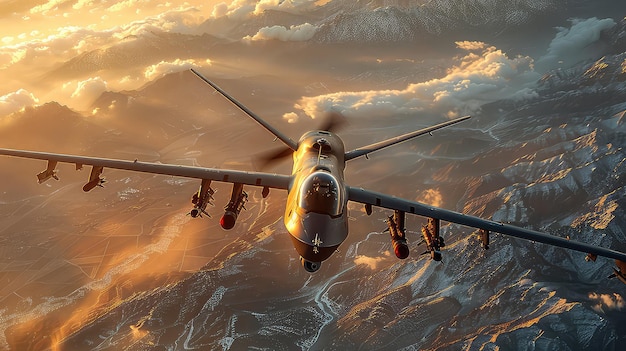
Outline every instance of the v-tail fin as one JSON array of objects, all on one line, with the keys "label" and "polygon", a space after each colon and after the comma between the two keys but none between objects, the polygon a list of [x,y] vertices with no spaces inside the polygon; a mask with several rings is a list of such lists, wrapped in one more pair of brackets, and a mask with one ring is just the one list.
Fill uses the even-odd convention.
[{"label": "v-tail fin", "polygon": [[297,150],[297,143],[287,136],[275,128],[253,112],[233,97],[227,93],[214,83],[205,77],[196,70],[192,68],[190,70],[203,81],[208,84],[212,87],[219,93],[227,99],[245,113],[270,132],[280,140],[286,145],[293,150]]},{"label": "v-tail fin", "polygon": [[426,128],[402,135],[379,142],[365,146],[359,148],[348,152],[345,155],[345,160],[347,161],[382,149],[394,145],[431,132],[469,119],[472,116],[465,116],[442,123]]}]

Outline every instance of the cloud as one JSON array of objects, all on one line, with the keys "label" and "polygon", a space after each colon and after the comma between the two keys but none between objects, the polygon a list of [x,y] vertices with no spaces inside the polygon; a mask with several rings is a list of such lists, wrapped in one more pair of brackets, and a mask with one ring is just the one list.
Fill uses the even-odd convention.
[{"label": "cloud", "polygon": [[[154,36],[154,33],[169,32],[198,35],[204,33],[200,26],[205,19],[202,15],[202,11],[194,7],[170,7],[164,6],[156,15],[142,17],[141,19],[127,22],[121,25],[98,29],[95,25],[84,26],[80,25],[53,27],[46,30],[35,30],[28,33],[22,33],[20,39],[13,36],[6,36],[1,39],[6,43],[0,47],[0,68],[7,68],[12,65],[20,63],[45,67],[60,62],[65,62],[86,52],[98,50],[123,43],[127,43],[137,39]],[[83,17],[92,17],[100,19],[103,13],[110,13],[123,17],[129,12],[134,12],[132,6],[147,3],[146,7],[155,8],[160,7],[149,0],[132,0],[124,2],[119,2],[107,8],[103,8],[108,2],[82,1],[77,2],[72,6],[86,7],[80,11],[74,11],[69,14],[70,18],[60,22],[67,23],[81,22],[71,18],[76,17],[78,12],[84,12]],[[30,12],[45,11],[56,11],[57,6],[71,6],[73,2],[55,1],[50,1],[45,4],[32,8]],[[130,6],[122,14],[119,5]],[[66,16],[55,12],[53,18]]]},{"label": "cloud", "polygon": [[[145,6],[150,1],[134,0],[126,0],[124,1],[113,2],[115,3],[106,9],[108,10],[106,11],[117,12],[132,8],[141,8],[141,6]],[[88,0],[81,0],[84,2],[88,2]]]},{"label": "cloud", "polygon": [[[156,57],[148,63],[140,60],[126,64],[126,71],[100,70],[100,66],[123,64],[116,59],[117,54],[108,55],[112,51],[131,52],[157,37],[162,33],[181,33],[194,35],[203,32],[199,25],[205,20],[201,11],[186,2],[180,6],[163,4],[150,0],[140,0],[141,4],[151,5],[140,8],[144,13],[149,11],[156,14],[143,16],[134,15],[129,18],[140,18],[104,28],[98,28],[98,24],[83,26],[77,24],[92,18],[98,19],[104,14],[120,21],[118,17],[125,17],[129,12],[134,14],[134,9],[130,8],[116,12],[107,11],[113,3],[105,1],[49,1],[30,11],[48,11],[49,15],[31,15],[39,23],[48,23],[49,29],[37,25],[37,30],[21,33],[11,33],[2,39],[4,45],[0,45],[0,77],[3,81],[5,93],[24,88],[47,100],[54,100],[81,109],[85,107],[82,103],[88,98],[86,94],[91,91],[91,97],[97,96],[96,92],[106,89],[135,89],[146,82],[146,78],[151,79],[175,70],[176,66],[184,65],[178,70],[187,68],[192,61],[186,62],[184,56],[173,62],[174,58]],[[41,84],[23,81],[25,76],[36,77],[35,71],[40,75],[51,72],[55,73],[44,83],[57,86],[65,84],[64,89],[50,89]],[[96,72],[101,76],[101,81],[89,80],[79,84],[75,79],[85,79]],[[67,69],[73,62],[79,62],[81,70]],[[63,12],[69,9],[71,13],[67,20],[63,20]],[[86,19],[82,21],[75,20],[79,11]],[[62,23],[64,27],[57,27],[49,23]],[[78,11],[72,11],[72,6],[83,7]],[[131,0],[123,4],[140,4]],[[162,52],[166,56],[171,57],[171,52]],[[145,66],[165,60],[151,67]],[[90,62],[84,65],[84,60]]]},{"label": "cloud", "polygon": [[458,41],[460,42],[456,42],[458,48],[469,51],[476,50],[482,50],[486,48],[487,44],[483,42],[473,41]]},{"label": "cloud", "polygon": [[256,1],[242,0],[234,0],[228,4],[224,2],[219,4],[215,6],[212,13],[214,17],[224,17],[224,16],[237,19],[243,19],[249,16],[253,13],[256,6]]},{"label": "cloud", "polygon": [[215,18],[219,18],[222,17],[227,16],[229,11],[229,5],[223,2],[214,6],[211,16]]},{"label": "cloud", "polygon": [[5,46],[4,48],[0,48],[0,69],[4,69],[8,68],[14,64],[23,60],[27,52],[25,49],[11,49],[7,50]]},{"label": "cloud", "polygon": [[[171,62],[162,61],[158,64],[152,65],[147,68],[144,73],[146,79],[151,80],[170,73],[178,72],[192,68],[197,67],[198,65],[195,60],[184,60],[176,59],[175,61]],[[209,59],[205,62],[210,64]]]},{"label": "cloud", "polygon": [[17,44],[0,47],[0,57],[10,58],[10,60],[1,60],[5,65],[21,63],[32,65],[36,64],[44,66],[56,62],[68,60],[83,52],[100,48],[105,45],[119,39],[110,37],[115,33],[108,31],[95,31],[91,29],[74,26],[65,26],[57,29],[56,33],[42,38],[35,38],[31,40],[24,41]]},{"label": "cloud", "polygon": [[287,122],[291,124],[297,122],[299,118],[298,114],[297,114],[293,112],[290,112],[283,115],[283,119],[287,121]]},{"label": "cloud", "polygon": [[83,101],[91,103],[95,99],[107,90],[107,83],[100,77],[96,77],[94,78],[90,78],[86,80],[78,82],[77,86],[73,93],[72,92],[71,98],[75,99],[79,99]]},{"label": "cloud", "polygon": [[0,116],[6,116],[13,113],[18,111],[26,107],[32,106],[38,104],[39,100],[31,93],[24,89],[19,89],[19,90],[0,97]]},{"label": "cloud", "polygon": [[368,266],[371,270],[375,270],[376,269],[378,264],[386,258],[382,257],[370,257],[362,255],[358,255],[354,260],[355,265],[363,265]]},{"label": "cloud", "polygon": [[93,13],[101,12],[105,10],[111,12],[118,12],[125,11],[138,13],[142,10],[150,10],[159,6],[164,7],[169,7],[174,5],[170,2],[163,3],[159,1],[151,0],[128,0],[118,1],[96,0],[49,0],[46,3],[35,6],[29,10],[31,14],[55,15],[63,11],[62,15],[67,17],[72,15],[71,10],[81,10]]},{"label": "cloud", "polygon": [[328,2],[323,0],[292,0],[288,1],[282,0],[233,0],[228,5],[225,1],[214,6],[212,16],[216,18],[225,16],[237,19],[243,19],[255,15],[261,14],[267,10],[279,10],[292,13],[303,13],[311,10]]},{"label": "cloud", "polygon": [[253,37],[248,36],[243,39],[248,40],[255,41],[276,39],[282,41],[305,41],[310,39],[314,36],[318,29],[318,27],[308,23],[306,23],[296,26],[292,26],[288,29],[283,26],[262,27]]},{"label": "cloud", "polygon": [[429,204],[433,206],[440,207],[443,203],[443,197],[440,191],[436,189],[428,189],[424,191],[423,191],[420,197],[419,197],[415,200]]},{"label": "cloud", "polygon": [[566,65],[574,64],[582,60],[593,58],[599,54],[591,45],[599,40],[601,31],[615,27],[616,23],[612,18],[600,19],[593,17],[588,19],[571,19],[571,28],[558,27],[556,36],[550,43],[546,54],[538,60],[538,64],[550,68],[560,62]]},{"label": "cloud", "polygon": [[70,7],[74,0],[50,0],[43,4],[35,6],[36,7],[31,8],[30,13],[34,14],[39,13],[46,15],[49,11],[56,10],[66,7]]},{"label": "cloud", "polygon": [[[175,7],[154,15],[145,17],[114,28],[117,37],[121,39],[130,36],[135,35],[139,36],[144,35],[150,35],[154,32],[170,32],[187,34],[202,35],[204,32],[200,25],[206,20],[201,9],[194,7]],[[115,5],[107,8],[107,12],[115,13],[122,11],[121,5],[132,7],[137,6],[129,3],[118,3]]]},{"label": "cloud", "polygon": [[588,296],[593,304],[592,308],[599,312],[606,312],[612,310],[622,311],[626,308],[626,304],[622,296],[616,293],[608,294],[600,294],[592,292]]},{"label": "cloud", "polygon": [[456,42],[459,48],[466,51],[465,55],[455,58],[456,64],[447,70],[445,77],[408,85],[404,90],[389,90],[333,93],[314,97],[304,97],[294,106],[313,118],[333,109],[345,114],[365,114],[371,117],[383,117],[395,114],[410,114],[421,113],[436,114],[451,117],[477,113],[483,104],[503,99],[512,98],[516,100],[530,98],[536,95],[532,89],[540,76],[533,68],[533,58],[526,56],[508,57],[505,53],[495,47],[479,42]]}]

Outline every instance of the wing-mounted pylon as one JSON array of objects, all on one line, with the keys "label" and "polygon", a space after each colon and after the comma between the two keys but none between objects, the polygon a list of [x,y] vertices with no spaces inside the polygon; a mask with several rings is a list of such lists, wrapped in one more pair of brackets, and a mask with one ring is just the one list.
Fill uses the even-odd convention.
[{"label": "wing-mounted pylon", "polygon": [[194,218],[200,217],[204,214],[211,217],[206,211],[207,204],[213,206],[213,202],[214,198],[215,190],[211,188],[211,180],[207,179],[202,179],[201,185],[198,192],[194,193],[192,199],[192,203],[194,206],[190,212],[189,215]]},{"label": "wing-mounted pylon", "polygon": [[[92,168],[88,182],[83,186],[83,190],[84,192],[88,192],[90,191],[97,186],[102,187],[105,182],[104,178],[100,177],[103,172],[104,168],[105,167],[99,166],[92,166]],[[77,170],[83,169],[81,164],[79,168],[79,166],[77,163]]]},{"label": "wing-mounted pylon", "polygon": [[220,224],[222,228],[228,230],[233,228],[236,222],[237,218],[240,213],[242,209],[245,209],[245,204],[248,200],[248,195],[243,189],[243,184],[239,183],[234,183],[229,203],[225,207],[225,212],[220,220]]},{"label": "wing-mounted pylon", "polygon": [[56,167],[58,163],[56,160],[48,160],[47,167],[45,170],[37,174],[38,181],[39,185],[43,183],[51,178],[52,178],[58,181],[59,179],[57,175],[57,172]]},{"label": "wing-mounted pylon", "polygon": [[619,260],[615,260],[616,266],[617,267],[613,268],[614,273],[609,276],[609,278],[618,278],[622,283],[626,284],[626,262],[624,261]]},{"label": "wing-mounted pylon", "polygon": [[490,231],[485,229],[479,229],[479,236],[481,243],[481,247],[482,245],[483,249],[487,250],[489,249],[490,239]]},{"label": "wing-mounted pylon", "polygon": [[[387,228],[384,232],[389,232],[391,237],[392,245],[395,255],[400,259],[406,259],[409,255],[409,250],[406,237],[405,218],[406,212],[399,210],[395,210],[393,215],[389,216],[386,220]],[[433,260],[438,261],[442,261],[441,248],[445,246],[444,240],[440,235],[440,221],[435,218],[428,218],[428,223],[421,228],[422,239],[418,245],[422,244],[426,244],[427,250],[422,254],[430,254]]]},{"label": "wing-mounted pylon", "polygon": [[408,257],[410,252],[408,247],[406,238],[405,217],[405,213],[401,211],[396,210],[393,215],[388,217],[386,221],[388,227],[386,231],[389,231],[391,237],[392,245],[395,254],[397,258],[401,259],[405,259]]},{"label": "wing-mounted pylon", "polygon": [[[93,166],[87,183],[83,187],[83,191],[88,192],[97,186],[102,187],[105,182],[104,178],[100,177],[103,171],[104,167],[100,166]],[[43,171],[37,174],[38,182],[41,184],[52,178],[59,181],[56,168],[58,161],[56,160],[47,160],[47,168]],[[82,170],[84,164],[76,162],[76,170]]]},{"label": "wing-mounted pylon", "polygon": [[427,250],[424,254],[430,253],[432,259],[436,261],[442,261],[441,248],[445,246],[444,240],[440,235],[440,220],[435,218],[428,218],[427,224],[422,226],[421,230],[423,239],[422,242],[426,244]]},{"label": "wing-mounted pylon", "polygon": [[[607,277],[609,278],[607,279],[618,278],[622,283],[626,284],[626,261],[621,261],[623,260],[616,259],[615,261],[616,267],[613,268],[613,273]],[[597,258],[596,254],[589,253],[585,258],[586,261],[591,262],[595,262]]]}]

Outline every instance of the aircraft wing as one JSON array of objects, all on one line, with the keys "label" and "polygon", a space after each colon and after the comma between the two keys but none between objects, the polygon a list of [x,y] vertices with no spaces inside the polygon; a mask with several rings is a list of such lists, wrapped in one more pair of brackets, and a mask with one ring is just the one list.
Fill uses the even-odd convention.
[{"label": "aircraft wing", "polygon": [[389,195],[366,190],[362,188],[347,186],[348,200],[360,203],[390,209],[397,210],[430,218],[434,218],[475,228],[495,232],[520,238],[566,248],[582,252],[624,261],[626,260],[626,254],[621,252],[584,243],[559,237],[536,231],[505,224],[468,215],[432,206],[422,203],[399,198]]},{"label": "aircraft wing", "polygon": [[58,162],[63,163],[75,164],[77,169],[81,169],[84,164],[92,166],[92,173],[89,179],[90,184],[106,168],[174,176],[217,181],[281,189],[289,189],[291,181],[291,176],[258,172],[251,172],[210,168],[166,164],[92,157],[8,149],[0,149],[0,155],[44,160],[48,161],[48,168],[38,175],[39,181],[42,182],[52,177],[56,178],[55,168]]}]

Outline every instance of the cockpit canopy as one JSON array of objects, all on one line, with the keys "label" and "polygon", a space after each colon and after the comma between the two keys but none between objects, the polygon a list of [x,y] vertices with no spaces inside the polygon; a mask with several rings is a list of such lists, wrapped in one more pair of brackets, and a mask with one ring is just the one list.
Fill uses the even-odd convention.
[{"label": "cockpit canopy", "polygon": [[330,173],[325,171],[317,171],[306,177],[302,184],[299,202],[299,207],[306,212],[312,212],[331,215],[329,216],[338,216],[342,214],[344,209],[344,191],[339,187],[339,183],[335,177]]}]

